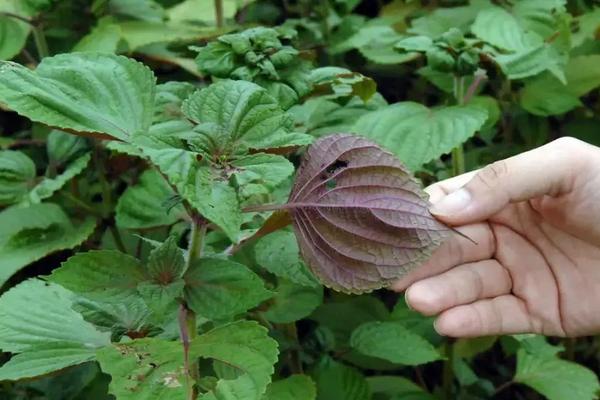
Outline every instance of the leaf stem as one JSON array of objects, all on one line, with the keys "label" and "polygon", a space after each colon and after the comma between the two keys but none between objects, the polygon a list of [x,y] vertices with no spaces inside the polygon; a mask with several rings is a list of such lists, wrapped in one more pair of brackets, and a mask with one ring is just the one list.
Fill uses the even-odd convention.
[{"label": "leaf stem", "polygon": [[39,24],[33,24],[32,27],[32,32],[34,40],[38,54],[39,59],[41,60],[46,57],[50,55],[45,35],[43,31],[43,26]]},{"label": "leaf stem", "polygon": [[0,12],[0,16],[3,16],[19,20],[28,24],[31,25],[33,24],[33,21],[27,18],[20,15],[14,13],[8,12],[2,11],[4,12]]},{"label": "leaf stem", "polygon": [[493,393],[491,397],[494,397],[511,386],[516,382],[512,380],[504,383],[499,386],[498,387]]}]

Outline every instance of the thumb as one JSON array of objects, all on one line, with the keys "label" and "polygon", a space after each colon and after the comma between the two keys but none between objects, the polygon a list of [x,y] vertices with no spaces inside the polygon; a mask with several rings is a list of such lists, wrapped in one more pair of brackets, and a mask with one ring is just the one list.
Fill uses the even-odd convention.
[{"label": "thumb", "polygon": [[448,194],[433,205],[430,211],[441,220],[452,225],[464,224],[484,220],[498,212],[509,203],[523,201],[544,195],[557,196],[570,191],[573,186],[577,172],[589,151],[590,146],[578,140],[571,138],[562,138],[543,146],[504,160],[498,161],[479,170],[467,184]]}]

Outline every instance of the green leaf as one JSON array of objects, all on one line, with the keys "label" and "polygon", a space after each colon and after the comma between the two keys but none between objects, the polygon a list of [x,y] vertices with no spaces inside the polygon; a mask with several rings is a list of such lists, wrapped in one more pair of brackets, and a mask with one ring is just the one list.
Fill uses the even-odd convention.
[{"label": "green leaf", "polygon": [[192,94],[183,104],[183,112],[191,120],[198,124],[194,130],[199,136],[191,143],[196,151],[209,156],[216,154],[229,155],[252,149],[265,149],[310,144],[311,138],[307,135],[290,132],[293,127],[293,119],[279,107],[275,99],[268,94],[266,90],[257,85],[250,82],[242,81],[222,80]]},{"label": "green leaf", "polygon": [[579,28],[572,33],[572,44],[573,48],[580,46],[588,40],[594,40],[600,27],[600,7],[597,7],[573,19]]},{"label": "green leaf", "polygon": [[93,324],[101,330],[106,331],[110,331],[113,335],[117,334],[118,336],[130,332],[141,332],[148,331],[151,312],[142,298],[138,297],[130,296],[118,302],[109,302],[93,301],[82,297],[77,299],[73,305],[73,309],[82,315],[85,320]]},{"label": "green leaf", "polygon": [[114,55],[94,53],[73,53],[44,58],[34,72],[16,63],[6,62],[0,63],[0,100],[10,108],[31,120],[55,127],[93,135],[103,134],[126,141],[135,133],[145,133],[150,126],[154,99],[155,77],[150,69],[131,59]]},{"label": "green leaf", "polygon": [[48,280],[64,287],[73,292],[90,299],[108,302],[119,302],[122,298],[135,294],[137,284],[145,280],[145,272],[140,263],[136,258],[120,252],[111,250],[94,250],[88,252],[76,254],[63,263],[60,268],[54,270]]},{"label": "green leaf", "polygon": [[77,44],[73,47],[73,52],[90,52],[113,53],[117,53],[122,38],[122,34],[120,26],[114,23],[113,19],[109,17],[106,17],[99,20],[97,25],[85,36],[81,38]]},{"label": "green leaf", "polygon": [[242,219],[237,194],[233,188],[219,176],[215,176],[216,172],[207,166],[201,165],[198,161],[199,154],[179,149],[164,149],[164,150],[145,148],[144,152],[160,169],[177,189],[180,195],[186,200],[206,218],[220,227],[233,242],[237,243]]},{"label": "green leaf", "polygon": [[300,257],[298,245],[295,236],[292,232],[280,230],[267,235],[259,240],[255,246],[255,251],[256,261],[261,267],[278,276],[300,285],[312,287],[316,287],[320,286],[318,282],[313,276]]},{"label": "green leaf", "polygon": [[86,138],[75,136],[59,130],[52,130],[48,136],[46,144],[46,149],[50,163],[57,165],[62,165],[67,163],[79,156],[89,148],[88,141]]},{"label": "green leaf", "polygon": [[[168,16],[172,21],[199,21],[205,23],[210,23],[216,26],[215,15],[216,15],[214,2],[205,3],[205,0],[185,0],[167,10]],[[235,0],[222,0],[223,10],[223,16],[227,19],[233,18],[237,12],[239,3]],[[244,4],[249,5],[253,0]],[[202,13],[196,12],[201,9]]]},{"label": "green leaf", "polygon": [[19,208],[13,207],[0,212],[0,260],[2,260],[0,271],[0,286],[6,282],[13,274],[22,268],[56,251],[74,248],[79,245],[89,237],[95,229],[96,223],[95,218],[88,218],[75,224],[73,224],[59,206],[51,203],[44,203],[30,206],[26,208]]},{"label": "green leaf", "polygon": [[590,400],[595,399],[600,386],[598,378],[594,372],[583,366],[556,358],[541,357],[535,354],[531,354],[524,349],[520,349],[517,354],[517,370],[514,379],[517,382],[522,383],[534,389],[546,397],[551,400],[561,400],[565,399],[580,400]]},{"label": "green leaf", "polygon": [[492,348],[496,342],[498,338],[495,336],[484,336],[486,337],[474,338],[463,338],[459,339],[455,342],[454,349],[454,356],[459,357],[465,358],[469,359]]},{"label": "green leaf", "polygon": [[220,319],[236,315],[256,306],[272,296],[271,292],[265,289],[263,281],[253,272],[243,265],[228,260],[213,258],[204,258],[194,262],[186,272],[184,278],[186,283],[185,290],[185,298],[190,308],[200,315],[209,319]]},{"label": "green leaf", "polygon": [[319,363],[314,374],[318,390],[317,400],[369,400],[371,397],[370,388],[365,378],[360,372],[353,368],[337,362],[327,357]]},{"label": "green leaf", "polygon": [[87,153],[78,158],[68,165],[66,169],[59,175],[54,178],[45,178],[31,190],[24,202],[34,204],[39,203],[43,200],[50,197],[64,186],[68,182],[73,178],[81,173],[88,165],[91,159],[91,153]]},{"label": "green leaf", "polygon": [[98,348],[109,344],[110,334],[99,332],[95,327],[84,320],[81,315],[72,309],[74,298],[73,294],[60,286],[35,279],[30,279],[16,286],[5,293],[0,297],[0,317],[2,321],[0,328],[0,348],[7,352],[18,353],[32,351],[36,346],[67,342],[91,348]]},{"label": "green leaf", "polygon": [[474,105],[456,106],[451,106],[434,109],[430,109],[420,104],[411,102],[403,102],[394,104],[384,109],[365,114],[353,126],[352,131],[374,140],[394,153],[412,170],[420,168],[423,164],[451,151],[455,147],[464,142],[472,136],[483,126],[487,119],[487,113],[485,109]]},{"label": "green leaf", "polygon": [[127,43],[130,51],[134,51],[148,45],[166,42],[196,42],[208,37],[214,36],[215,32],[214,29],[201,28],[190,24],[174,23],[170,22],[142,21],[125,21],[118,24],[122,39]]},{"label": "green leaf", "polygon": [[519,22],[514,15],[510,13],[501,7],[493,6],[479,13],[471,29],[474,34],[482,40],[492,45],[501,49],[513,52],[517,52],[536,47],[542,44],[543,38],[532,32],[528,32]]},{"label": "green leaf", "polygon": [[158,171],[153,168],[142,173],[137,184],[128,187],[119,199],[116,209],[116,221],[118,226],[122,228],[133,229],[144,229],[161,226],[172,225],[184,217],[185,211],[182,205],[178,204],[169,209],[166,204],[175,196],[175,193],[169,185],[162,177]]},{"label": "green leaf", "polygon": [[375,376],[366,378],[373,395],[383,395],[387,396],[392,400],[435,400],[436,397],[427,392],[422,388],[410,380],[400,376]]},{"label": "green leaf", "polygon": [[387,360],[395,363],[407,365],[418,365],[441,359],[439,352],[428,342],[420,336],[407,329],[402,323],[396,322],[369,322],[358,327],[352,334],[350,341],[350,345],[363,354]]},{"label": "green leaf", "polygon": [[[183,116],[181,109],[183,101],[189,97],[196,89],[194,85],[188,82],[172,81],[157,85],[156,90],[155,112],[154,119],[154,124],[175,119],[179,120],[179,118]],[[158,127],[154,127],[155,131]]]},{"label": "green leaf", "polygon": [[146,338],[124,343],[116,343],[97,351],[96,356],[103,372],[109,374],[112,378],[108,391],[120,400],[186,400],[186,379],[183,356],[183,348],[180,343],[173,341],[167,341],[156,338]]},{"label": "green leaf", "polygon": [[315,384],[310,377],[303,375],[293,375],[285,379],[274,382],[269,385],[266,393],[261,400],[316,400],[316,389]]},{"label": "green leaf", "polygon": [[159,2],[152,0],[110,0],[108,7],[111,13],[144,21],[160,22],[166,18],[166,12]]},{"label": "green leaf", "polygon": [[481,10],[488,9],[490,5],[488,0],[471,0],[469,5],[460,7],[440,7],[425,15],[411,21],[411,26],[408,32],[414,34],[427,36],[433,39],[437,39],[452,28],[457,28],[464,32],[466,32]]},{"label": "green leaf", "polygon": [[178,247],[176,238],[174,236],[170,236],[167,240],[158,247],[152,250],[148,259],[147,269],[150,279],[160,284],[168,284],[183,276],[185,269],[185,262],[182,250]]},{"label": "green leaf", "polygon": [[323,289],[321,286],[315,287],[308,287],[295,284],[285,280],[280,280],[269,308],[264,313],[265,318],[271,322],[284,324],[293,322],[304,318],[311,314],[323,301]]},{"label": "green leaf", "polygon": [[600,86],[600,72],[597,67],[600,60],[600,55],[577,56],[570,60],[565,70],[566,84],[561,82],[555,77],[549,73],[543,74],[527,82],[520,94],[520,102],[522,107],[529,112],[536,115],[545,116],[562,114],[582,105],[579,97]]},{"label": "green leaf", "polygon": [[215,387],[207,393],[199,396],[198,400],[259,400],[265,392],[274,371],[273,366],[277,360],[278,352],[277,342],[269,337],[266,329],[254,321],[240,321],[218,327],[194,339],[190,346],[190,354],[195,357],[210,358],[224,362],[239,371],[239,376],[231,380],[220,379]]},{"label": "green leaf", "polygon": [[0,205],[6,205],[19,202],[23,196],[27,194],[36,176],[36,167],[33,161],[25,154],[19,151],[7,150],[2,150],[0,153]]},{"label": "green leaf", "polygon": [[26,378],[30,378],[46,374],[89,361],[94,360],[96,350],[81,343],[63,342],[52,342],[32,346],[26,352],[15,355],[6,363],[0,367],[0,381],[7,380],[18,380]]},{"label": "green leaf", "polygon": [[233,175],[234,175],[242,197],[248,197],[256,193],[265,194],[270,193],[281,183],[294,173],[294,166],[285,158],[279,155],[259,153],[240,157],[231,161],[231,167],[235,168]]},{"label": "green leaf", "polygon": [[[9,16],[0,15],[0,60],[9,60],[16,56],[24,47],[31,29],[28,24],[24,22]],[[0,11],[4,11],[7,5],[0,5]]]},{"label": "green leaf", "polygon": [[386,307],[380,300],[370,296],[359,296],[355,297],[343,297],[342,301],[325,303],[321,306],[312,314],[310,318],[318,322],[319,324],[328,328],[332,331],[338,343],[344,345],[349,341],[352,331],[361,325],[369,322],[389,319],[389,312]]}]

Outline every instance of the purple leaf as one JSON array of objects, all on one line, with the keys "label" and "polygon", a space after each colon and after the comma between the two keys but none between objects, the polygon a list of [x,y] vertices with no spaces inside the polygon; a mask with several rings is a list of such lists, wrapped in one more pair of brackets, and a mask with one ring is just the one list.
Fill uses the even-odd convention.
[{"label": "purple leaf", "polygon": [[429,213],[427,196],[400,161],[374,143],[357,136],[345,134],[337,134],[320,139],[310,146],[298,171],[288,204],[283,207],[290,212],[302,255],[312,270],[326,286],[348,293],[362,293],[387,286],[426,260],[448,234],[450,229],[438,221]]}]

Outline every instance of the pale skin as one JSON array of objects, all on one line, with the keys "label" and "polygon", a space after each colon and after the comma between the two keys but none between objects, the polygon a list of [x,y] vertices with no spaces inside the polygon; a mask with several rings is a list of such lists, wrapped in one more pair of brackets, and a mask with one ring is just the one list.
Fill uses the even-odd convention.
[{"label": "pale skin", "polygon": [[454,337],[473,337],[504,334],[527,333],[573,337],[600,333],[600,149],[572,138],[562,138],[542,147],[490,165],[480,170],[437,183],[427,189],[433,206],[431,212],[438,218],[474,240],[477,244],[454,234],[436,252],[428,262],[395,284],[393,289],[404,292],[409,306],[425,315],[437,315],[435,326],[439,334]]}]

